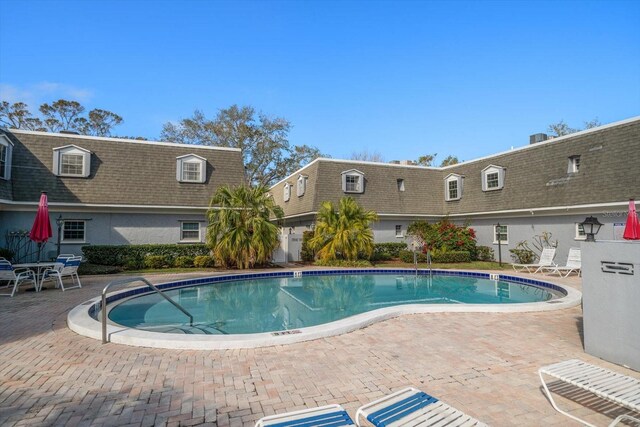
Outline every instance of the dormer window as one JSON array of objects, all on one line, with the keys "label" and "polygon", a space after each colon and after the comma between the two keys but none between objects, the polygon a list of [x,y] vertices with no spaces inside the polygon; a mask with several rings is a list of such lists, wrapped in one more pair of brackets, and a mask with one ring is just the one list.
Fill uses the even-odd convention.
[{"label": "dormer window", "polygon": [[291,194],[291,190],[292,184],[291,184],[287,182],[287,183],[284,184],[283,191],[283,200],[286,202],[290,200]]},{"label": "dormer window", "polygon": [[575,156],[570,156],[568,159],[568,173],[578,173],[580,168],[580,156],[578,155],[573,155]]},{"label": "dormer window", "polygon": [[445,200],[450,201],[459,200],[462,195],[462,190],[463,176],[456,174],[449,174],[445,179]]},{"label": "dormer window", "polygon": [[342,172],[342,188],[343,192],[350,193],[364,193],[364,173],[354,169],[351,170]]},{"label": "dormer window", "polygon": [[308,177],[304,175],[299,175],[298,179],[297,180],[297,196],[300,197],[304,195],[306,190],[306,185],[307,179]]},{"label": "dormer window", "polygon": [[204,183],[206,178],[206,159],[200,156],[193,154],[181,156],[176,158],[177,163],[176,166],[176,178],[179,182],[192,183]]},{"label": "dormer window", "polygon": [[499,166],[491,165],[482,170],[482,191],[488,191],[499,190],[503,188],[504,184],[505,168]]},{"label": "dormer window", "polygon": [[11,167],[12,153],[13,143],[9,139],[4,136],[0,136],[0,179],[10,180]]},{"label": "dormer window", "polygon": [[74,145],[62,146],[54,149],[53,162],[53,171],[57,176],[70,177],[88,177],[90,174],[90,168],[91,152],[83,148]]}]

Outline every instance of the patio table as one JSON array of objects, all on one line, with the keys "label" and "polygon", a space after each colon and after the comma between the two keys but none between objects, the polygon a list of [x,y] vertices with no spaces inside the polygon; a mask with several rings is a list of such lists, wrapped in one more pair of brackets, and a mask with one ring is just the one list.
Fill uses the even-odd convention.
[{"label": "patio table", "polygon": [[21,268],[35,270],[36,276],[36,290],[37,292],[41,291],[42,284],[42,280],[41,275],[44,272],[42,271],[53,267],[57,264],[54,262],[35,262],[37,263],[32,263],[14,264],[13,267],[16,268]]}]

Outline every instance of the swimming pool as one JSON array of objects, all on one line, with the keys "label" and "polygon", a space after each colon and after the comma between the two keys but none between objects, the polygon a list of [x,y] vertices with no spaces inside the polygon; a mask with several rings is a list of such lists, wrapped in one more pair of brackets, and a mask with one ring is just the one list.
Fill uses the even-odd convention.
[{"label": "swimming pool", "polygon": [[[488,312],[538,311],[563,308],[579,304],[581,295],[578,291],[551,283],[515,276],[445,270],[398,270],[369,269],[365,270],[309,270],[227,275],[178,281],[157,285],[166,294],[186,309],[194,318],[192,326],[183,313],[146,287],[140,287],[110,294],[107,299],[110,341],[140,346],[195,349],[216,348],[244,348],[295,342],[343,333],[385,319],[404,314],[447,311]],[[76,307],[68,316],[68,325],[77,333],[99,338],[98,318],[102,308],[98,298]]]}]

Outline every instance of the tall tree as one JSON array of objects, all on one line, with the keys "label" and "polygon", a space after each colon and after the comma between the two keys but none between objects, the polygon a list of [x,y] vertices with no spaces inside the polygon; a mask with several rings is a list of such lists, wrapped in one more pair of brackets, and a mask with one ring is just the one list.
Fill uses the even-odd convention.
[{"label": "tall tree", "polygon": [[601,126],[602,124],[597,117],[589,121],[584,122],[584,129],[577,128],[573,128],[569,126],[562,120],[556,123],[550,124],[547,131],[554,137],[558,137],[568,135],[572,133],[578,132],[585,129],[589,129]]},{"label": "tall tree", "polygon": [[97,136],[111,136],[111,129],[115,126],[121,124],[123,120],[121,116],[106,110],[100,109],[93,109],[88,114],[88,118],[81,131],[81,133]]},{"label": "tall tree", "polygon": [[572,128],[567,125],[564,121],[565,120],[561,120],[556,123],[550,124],[548,128],[548,132],[554,136],[558,137],[566,135],[577,132],[579,129]]},{"label": "tall tree", "polygon": [[50,132],[71,131],[82,131],[87,124],[87,120],[81,116],[86,109],[79,102],[60,99],[50,104],[42,104],[39,109],[44,118],[45,125]]},{"label": "tall tree", "polygon": [[459,163],[459,159],[455,156],[451,155],[449,155],[441,162],[440,167],[448,166],[457,164]]},{"label": "tall tree", "polygon": [[427,154],[419,157],[416,162],[417,165],[431,167],[429,166],[433,166],[433,163],[437,154],[438,153],[433,153],[435,154]]},{"label": "tall tree", "polygon": [[325,262],[339,258],[352,261],[357,259],[360,253],[368,257],[372,254],[374,246],[373,232],[370,225],[379,218],[374,211],[368,211],[364,209],[351,197],[344,197],[340,200],[337,212],[332,202],[326,201],[322,203],[317,214],[314,235],[309,241],[310,247],[317,252],[317,256]]},{"label": "tall tree", "polygon": [[352,152],[350,159],[358,161],[367,161],[371,162],[384,163],[385,161],[381,153],[376,151],[370,153],[367,149],[360,152]]},{"label": "tall tree", "polygon": [[219,264],[226,267],[233,266],[242,269],[266,264],[279,242],[279,227],[270,220],[274,218],[279,219],[283,216],[282,208],[277,205],[265,186],[260,185],[255,187],[241,186],[233,188],[226,186],[220,187],[216,192],[211,201],[211,208],[208,213],[207,243],[211,249],[214,257]]},{"label": "tall tree", "polygon": [[19,102],[11,104],[6,101],[0,102],[0,124],[12,128],[29,130],[58,132],[63,131],[74,131],[80,134],[99,136],[110,136],[112,128],[122,123],[123,118],[112,112],[101,109],[93,109],[85,116],[85,107],[78,102],[60,99],[50,104],[42,104],[39,109],[42,119],[32,115],[25,103]]},{"label": "tall tree", "polygon": [[46,130],[42,122],[39,118],[33,116],[29,110],[27,104],[22,102],[18,102],[11,104],[5,100],[0,103],[0,125],[10,128],[40,131]]},{"label": "tall tree", "polygon": [[295,171],[308,162],[322,155],[317,148],[306,145],[292,146],[287,138],[291,127],[290,122],[283,118],[273,118],[261,113],[257,113],[253,107],[232,105],[228,108],[220,110],[214,119],[208,119],[201,111],[196,110],[191,117],[183,119],[176,123],[168,122],[163,126],[161,138],[173,142],[238,148],[242,150],[247,177],[251,184],[260,185],[270,185]]}]

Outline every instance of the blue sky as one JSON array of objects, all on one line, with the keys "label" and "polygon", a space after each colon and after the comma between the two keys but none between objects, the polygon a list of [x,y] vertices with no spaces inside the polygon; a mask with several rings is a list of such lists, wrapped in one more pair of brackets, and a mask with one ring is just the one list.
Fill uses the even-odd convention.
[{"label": "blue sky", "polygon": [[239,1],[97,1],[0,1],[0,99],[27,102],[34,111],[40,103],[62,98],[78,100],[89,108],[106,108],[123,116],[126,122],[115,130],[117,134],[158,138],[163,123],[189,116],[197,107],[210,116],[231,104],[250,105],[270,115],[284,117],[292,121],[291,143],[314,145],[333,157],[346,158],[358,151],[380,152],[385,160],[414,159],[425,153],[453,154],[465,160],[528,144],[528,134],[545,131],[549,124],[563,119],[574,128],[595,117],[606,123],[640,115],[640,1],[463,2],[407,1],[387,2]]}]

